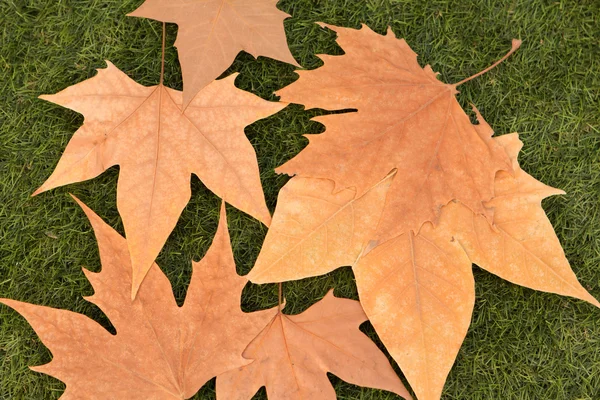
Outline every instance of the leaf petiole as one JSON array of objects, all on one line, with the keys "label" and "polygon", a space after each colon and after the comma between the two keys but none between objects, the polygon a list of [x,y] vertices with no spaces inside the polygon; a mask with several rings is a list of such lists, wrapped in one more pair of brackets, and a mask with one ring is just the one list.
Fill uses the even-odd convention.
[{"label": "leaf petiole", "polygon": [[522,42],[520,39],[512,39],[512,46],[510,51],[500,59],[493,64],[487,68],[475,74],[452,85],[452,86],[456,87],[477,77],[484,74],[494,68],[505,60],[519,48]]}]

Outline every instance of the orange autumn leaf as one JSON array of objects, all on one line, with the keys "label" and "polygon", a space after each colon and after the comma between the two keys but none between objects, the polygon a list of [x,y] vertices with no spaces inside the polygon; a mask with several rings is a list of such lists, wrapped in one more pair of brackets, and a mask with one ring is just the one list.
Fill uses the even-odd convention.
[{"label": "orange autumn leaf", "polygon": [[[522,145],[516,133],[493,139],[506,151],[511,162],[513,173],[499,171],[495,180],[495,197],[485,205],[494,209],[494,225],[458,201],[451,202],[442,208],[438,225],[425,224],[417,234],[408,231],[372,249],[367,249],[353,266],[362,306],[385,346],[400,366],[420,400],[434,400],[440,398],[445,380],[454,362],[469,325],[474,301],[474,285],[471,263],[514,283],[537,290],[570,296],[586,301],[596,306],[600,305],[579,283],[569,264],[553,229],[541,206],[542,198],[563,192],[545,185],[524,172],[518,165],[517,156]],[[249,278],[256,284],[310,276],[301,263],[272,265],[263,263],[261,258],[268,259],[270,253],[281,251],[270,243],[262,252]],[[278,210],[287,208],[285,203],[279,203],[265,243],[269,243],[269,234],[274,237],[296,229],[293,224],[279,223]],[[330,248],[329,264],[345,265],[348,258],[336,256],[336,249]],[[477,129],[488,134],[492,129],[484,122]],[[309,250],[304,255],[296,254],[295,258],[310,257]],[[325,200],[335,194],[320,193]],[[350,229],[349,221],[338,230]]]},{"label": "orange autumn leaf", "polygon": [[[489,136],[480,134],[456,100],[457,84],[446,84],[438,80],[430,65],[422,69],[417,61],[417,56],[404,40],[398,40],[390,29],[386,37],[379,35],[365,26],[360,30],[328,26],[338,33],[338,42],[345,52],[342,56],[321,55],[325,65],[313,71],[298,71],[300,79],[278,92],[283,101],[304,104],[307,108],[342,109],[356,109],[358,112],[320,116],[314,119],[326,125],[326,132],[318,135],[307,135],[310,143],[300,154],[279,168],[277,172],[307,177],[333,179],[338,190],[354,186],[360,195],[392,170],[398,169],[397,177],[392,184],[376,238],[382,242],[409,230],[417,231],[424,222],[437,220],[441,207],[454,199],[458,199],[473,211],[492,219],[491,212],[482,205],[492,198],[494,177],[498,170],[510,170],[510,164],[503,151]],[[514,41],[511,53],[518,47],[520,42]]]},{"label": "orange autumn leaf", "polygon": [[224,206],[221,211],[219,226],[212,245],[203,260],[193,264],[193,273],[184,304],[181,308],[176,303],[169,281],[155,263],[149,271],[136,299],[132,302],[130,295],[132,276],[127,241],[84,205],[80,203],[91,222],[97,237],[102,267],[98,274],[83,270],[96,293],[86,299],[98,306],[110,320],[117,332],[114,336],[96,322],[81,314],[5,299],[0,301],[16,310],[26,318],[53,355],[51,363],[33,369],[61,380],[66,384],[66,390],[61,399],[158,399],[189,399],[209,380],[222,373],[249,363],[242,355],[246,346],[276,314],[276,309],[247,313],[242,312],[240,305],[241,292],[248,280],[237,275],[230,243]]},{"label": "orange autumn leaf", "polygon": [[119,165],[120,169],[117,191],[117,205],[123,220],[133,268],[132,293],[134,297],[146,274],[159,253],[191,196],[190,182],[191,174],[196,174],[205,185],[224,200],[269,225],[270,215],[265,203],[255,151],[244,133],[244,127],[284,108],[285,104],[266,101],[234,86],[235,75],[216,81],[205,87],[182,114],[182,93],[163,86],[146,87],[138,84],[108,61],[108,67],[99,71],[98,75],[53,95],[40,97],[83,114],[85,118],[83,126],[74,134],[52,175],[34,194],[60,186],[93,178],[112,166]]},{"label": "orange autumn leaf", "polygon": [[357,301],[335,297],[332,290],[320,301],[299,315],[286,315],[280,312],[250,344],[244,353],[245,357],[253,359],[253,363],[228,372],[217,377],[217,398],[225,400],[250,400],[260,387],[265,386],[269,400],[336,399],[336,394],[327,376],[328,371],[345,381],[361,386],[381,389],[393,392],[408,400],[412,398],[395,373],[385,356],[369,338],[359,330],[359,326],[368,319]]},{"label": "orange autumn leaf", "polygon": [[184,84],[183,104],[186,108],[199,91],[223,73],[231,64],[240,51],[246,51],[255,57],[265,56],[298,66],[288,47],[282,20],[290,16],[276,8],[277,0],[146,0],[141,6],[129,15],[178,24],[179,30],[175,45],[178,49]]},{"label": "orange autumn leaf", "polygon": [[440,398],[446,377],[451,368],[469,326],[474,300],[474,287],[471,262],[509,281],[534,289],[579,298],[596,306],[600,305],[581,285],[572,271],[554,231],[541,206],[541,200],[545,197],[563,192],[545,185],[524,172],[518,165],[517,156],[522,145],[516,133],[496,138],[496,142],[505,148],[512,162],[514,175],[500,170],[495,181],[496,196],[486,205],[494,207],[494,226],[490,225],[483,216],[475,214],[461,203],[453,202],[443,207],[438,226],[425,225],[416,236],[411,232],[391,240],[376,248],[359,261],[354,267],[361,303],[384,344],[401,367],[419,398],[424,400]]}]

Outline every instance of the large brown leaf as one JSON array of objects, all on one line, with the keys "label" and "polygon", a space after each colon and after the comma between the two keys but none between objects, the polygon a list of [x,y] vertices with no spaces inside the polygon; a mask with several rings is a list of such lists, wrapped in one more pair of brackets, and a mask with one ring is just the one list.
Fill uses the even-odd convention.
[{"label": "large brown leaf", "polygon": [[87,299],[99,307],[109,318],[116,330],[116,335],[111,334],[96,322],[81,314],[4,299],[0,301],[16,310],[26,318],[53,355],[51,363],[33,369],[53,376],[66,383],[66,390],[61,399],[132,399],[147,400],[182,399],[192,397],[203,384],[216,375],[250,363],[241,356],[246,346],[276,314],[276,309],[244,314],[240,308],[240,294],[248,280],[237,275],[230,244],[225,213],[223,205],[219,227],[212,245],[203,260],[193,265],[194,270],[184,305],[180,307],[176,304],[169,281],[154,263],[134,302],[129,297],[132,277],[130,260],[126,240],[106,224],[85,205],[81,204],[91,222],[97,237],[102,265],[100,274],[84,270],[96,293]]},{"label": "large brown leaf", "polygon": [[227,69],[242,49],[256,57],[265,56],[298,66],[288,48],[283,22],[289,15],[275,8],[278,0],[146,0],[140,7],[128,15],[154,19],[159,21],[175,23],[180,27],[175,45],[178,49],[184,84],[183,104],[187,107],[197,93]]},{"label": "large brown leaf", "polygon": [[260,387],[266,386],[269,400],[336,399],[336,394],[327,376],[327,372],[331,372],[340,378],[353,384],[391,391],[407,399],[412,398],[391,367],[386,357],[368,337],[360,331],[359,327],[367,318],[358,301],[336,298],[331,290],[323,299],[299,315],[286,315],[280,312],[250,344],[243,355],[256,361],[217,377],[217,398],[225,400],[250,400]]},{"label": "large brown leaf", "polygon": [[[521,169],[517,161],[517,155],[522,145],[516,133],[493,139],[506,152],[512,164],[513,173],[499,171],[495,180],[495,196],[486,206],[494,208],[494,226],[483,216],[474,213],[462,203],[455,201],[443,207],[436,228],[430,223],[425,224],[417,234],[408,231],[372,249],[365,247],[363,254],[353,266],[362,306],[387,349],[401,367],[420,400],[439,400],[445,380],[468,329],[474,301],[474,291],[471,262],[507,280],[533,289],[570,296],[586,301],[596,306],[600,305],[579,283],[568,262],[550,223],[541,206],[541,199],[563,192],[540,183]],[[312,276],[313,270],[304,263],[264,262],[282,251],[271,239],[297,231],[296,225],[279,218],[278,213],[288,207],[284,201],[278,203],[274,218],[259,258],[249,277],[255,283],[275,282]],[[347,237],[340,242],[331,241],[326,255],[321,255],[319,260],[327,260],[329,272],[331,265],[346,265],[348,257],[336,250],[351,248]],[[333,199],[335,194],[322,192],[304,200],[313,203]],[[322,248],[324,244],[314,243],[312,247],[304,248],[304,254],[294,253],[295,258],[311,257],[315,248]],[[487,135],[492,130],[484,122],[476,128]],[[337,226],[338,232],[351,229],[350,221]],[[318,224],[310,214],[305,217],[310,227]],[[293,204],[295,208],[309,209],[307,205]]]},{"label": "large brown leaf", "polygon": [[516,133],[497,138],[496,142],[504,146],[513,163],[514,175],[500,170],[495,181],[496,197],[486,205],[495,207],[494,226],[490,225],[483,216],[475,214],[461,203],[453,202],[443,208],[438,225],[435,229],[427,223],[415,237],[412,232],[391,240],[376,248],[354,266],[361,302],[369,318],[386,346],[403,370],[420,400],[439,399],[446,379],[469,326],[474,298],[473,278],[470,266],[471,262],[509,281],[534,289],[571,296],[587,301],[596,306],[600,305],[580,284],[571,269],[552,227],[541,206],[541,199],[564,192],[544,185],[519,168],[517,155],[522,145]]},{"label": "large brown leaf", "polygon": [[234,86],[234,75],[206,86],[185,111],[181,113],[182,93],[162,86],[145,87],[136,83],[108,61],[108,68],[99,71],[97,76],[70,87],[54,95],[41,96],[42,98],[81,113],[85,116],[84,124],[73,136],[52,175],[34,194],[60,186],[93,178],[112,166],[120,165],[117,198],[117,205],[123,220],[133,267],[132,294],[136,293],[143,279],[176,224],[181,212],[191,197],[190,178],[192,173],[197,175],[207,187],[232,205],[269,225],[270,215],[265,203],[255,152],[244,133],[244,126],[281,110],[286,104],[265,101]]},{"label": "large brown leaf", "polygon": [[[440,82],[429,65],[422,69],[418,64],[416,55],[404,40],[398,40],[390,30],[386,36],[379,35],[365,26],[359,30],[328,26],[338,33],[338,42],[345,52],[343,56],[321,56],[325,65],[313,71],[299,71],[300,79],[277,93],[284,101],[304,104],[309,108],[315,107],[329,109],[358,109],[355,113],[336,114],[317,117],[316,120],[326,125],[325,134],[309,135],[309,144],[299,155],[279,168],[278,172],[309,177],[333,179],[338,189],[355,187],[360,195],[396,167],[398,174],[392,185],[377,236],[382,242],[409,230],[417,231],[424,222],[436,220],[442,206],[456,198],[476,213],[485,215],[491,220],[491,212],[481,204],[493,198],[493,184],[496,171],[504,169],[510,170],[510,164],[501,148],[487,135],[481,135],[474,127],[456,99],[456,85]],[[519,45],[516,40],[512,52]]]}]

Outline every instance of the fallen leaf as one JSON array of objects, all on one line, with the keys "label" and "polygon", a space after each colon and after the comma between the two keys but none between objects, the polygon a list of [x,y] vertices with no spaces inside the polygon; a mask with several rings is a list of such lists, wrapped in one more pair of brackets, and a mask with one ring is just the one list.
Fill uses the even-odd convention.
[{"label": "fallen leaf", "polygon": [[85,116],[84,124],[73,136],[53,173],[34,195],[56,187],[93,178],[112,166],[119,165],[120,169],[117,191],[117,205],[123,220],[133,267],[132,296],[136,294],[141,283],[177,222],[191,195],[190,176],[195,173],[205,185],[224,200],[268,225],[270,221],[270,215],[265,203],[255,151],[243,132],[245,126],[281,110],[286,104],[265,101],[234,86],[235,75],[216,81],[205,87],[185,111],[181,112],[182,94],[162,85],[145,87],[136,83],[107,60],[108,67],[99,71],[97,76],[70,87],[54,95],[43,95],[42,98],[81,113]]},{"label": "fallen leaf", "polygon": [[358,329],[367,318],[358,301],[334,297],[332,290],[323,299],[299,315],[286,315],[280,312],[275,317],[252,342],[244,352],[244,356],[255,360],[253,363],[228,372],[217,377],[217,398],[229,400],[247,400],[252,398],[259,388],[265,385],[269,400],[336,399],[336,394],[327,376],[327,371],[332,373],[345,381],[358,385],[391,391],[407,399],[412,398],[393,370],[386,357],[368,337]]},{"label": "fallen leaf", "polygon": [[222,373],[249,363],[242,355],[246,346],[276,314],[276,309],[244,314],[240,308],[240,295],[248,280],[237,275],[230,243],[224,206],[222,206],[220,223],[212,245],[201,262],[192,264],[194,270],[184,305],[180,308],[175,301],[169,281],[156,264],[151,267],[135,301],[130,300],[132,273],[126,240],[84,205],[80,203],[91,222],[97,237],[102,265],[100,274],[83,270],[96,293],[86,299],[98,306],[107,316],[116,330],[116,335],[111,334],[96,322],[81,314],[5,299],[0,300],[24,316],[53,355],[51,363],[31,369],[56,377],[67,385],[62,399],[179,399],[190,398],[210,379]]},{"label": "fallen leaf", "polygon": [[390,174],[358,198],[355,189],[345,189],[334,193],[334,184],[332,180],[294,177],[280,190],[272,227],[268,232],[255,266],[247,276],[252,281],[270,280],[269,271],[275,269],[279,281],[284,281],[325,274],[343,265],[352,265],[357,259],[374,234],[381,216],[387,193],[395,174]]},{"label": "fallen leaf", "polygon": [[185,109],[198,92],[224,72],[231,64],[242,49],[255,57],[265,56],[298,66],[288,47],[284,29],[283,20],[290,16],[276,8],[277,0],[146,0],[141,6],[129,15],[178,24],[179,30],[175,45],[178,49],[184,84],[183,104]]},{"label": "fallen leaf", "polygon": [[[499,171],[495,180],[495,197],[485,205],[494,209],[494,226],[483,216],[474,213],[462,203],[454,201],[443,207],[437,225],[426,223],[417,234],[408,231],[364,253],[353,266],[361,304],[383,343],[400,366],[420,400],[440,399],[444,383],[467,332],[474,304],[474,285],[471,263],[514,283],[537,290],[575,297],[600,307],[599,303],[579,283],[566,258],[550,222],[541,207],[541,200],[547,196],[564,193],[541,183],[520,169],[516,157],[522,145],[516,133],[495,138],[495,142],[505,150],[512,164],[512,173]],[[268,263],[270,253],[282,251],[269,238],[284,235],[299,229],[278,217],[279,208],[285,210],[285,204],[278,203],[273,221],[255,267],[248,276],[256,284],[304,278],[312,275],[314,271],[303,263]],[[336,248],[329,247],[327,255],[319,255],[321,260],[327,260],[328,266],[347,264],[347,255],[339,253]],[[314,242],[313,246],[304,250],[304,254],[295,253],[294,258],[312,257],[313,249],[320,245]],[[351,228],[349,220],[336,227],[340,233]],[[336,195],[326,192],[315,195],[326,201]],[[349,248],[348,238],[335,245],[343,249]],[[489,125],[482,123],[477,129],[483,132],[491,132]],[[317,223],[308,214],[306,218],[312,226]]]},{"label": "fallen leaf", "polygon": [[499,137],[494,140],[505,148],[512,162],[513,175],[503,171],[498,172],[495,182],[495,197],[486,205],[494,208],[494,223],[493,227],[483,216],[475,214],[461,203],[453,202],[443,208],[438,225],[435,229],[427,223],[415,237],[411,232],[385,243],[361,259],[354,267],[361,303],[387,349],[401,367],[420,399],[439,399],[447,376],[454,362],[470,323],[474,299],[474,287],[471,262],[511,282],[534,289],[579,298],[600,308],[600,304],[583,288],[572,271],[552,227],[541,206],[541,200],[547,196],[565,193],[541,183],[520,169],[517,156],[522,145],[516,133]]},{"label": "fallen leaf", "polygon": [[[456,100],[457,84],[446,84],[438,80],[430,66],[420,68],[416,55],[404,40],[398,40],[390,29],[386,37],[379,35],[365,26],[359,30],[326,25],[338,33],[338,42],[345,52],[342,56],[323,55],[324,66],[312,71],[298,71],[300,79],[277,93],[284,101],[305,104],[307,108],[342,109],[357,109],[357,112],[320,116],[314,119],[326,125],[326,132],[318,135],[307,135],[310,143],[300,154],[279,168],[277,172],[306,177],[333,179],[338,190],[349,187],[356,187],[359,196],[393,169],[397,169],[397,177],[392,184],[376,238],[381,242],[411,230],[417,231],[427,221],[437,222],[441,207],[454,199],[458,199],[473,211],[492,220],[492,213],[482,205],[493,197],[494,176],[498,170],[510,170],[510,164],[502,148],[492,141],[490,136],[480,134]],[[512,52],[518,47],[519,41],[514,41]]]}]

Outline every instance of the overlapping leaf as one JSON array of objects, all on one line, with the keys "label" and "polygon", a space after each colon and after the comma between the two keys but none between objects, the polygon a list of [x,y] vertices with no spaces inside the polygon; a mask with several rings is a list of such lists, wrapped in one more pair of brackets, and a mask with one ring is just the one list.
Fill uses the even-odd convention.
[{"label": "overlapping leaf", "polygon": [[178,49],[184,84],[183,104],[185,109],[198,92],[224,72],[230,65],[238,53],[243,50],[256,57],[265,56],[298,66],[288,48],[283,23],[289,15],[275,8],[278,0],[146,0],[140,7],[129,15],[154,19],[159,21],[175,23],[180,27],[175,45]]},{"label": "overlapping leaf", "polygon": [[134,302],[129,297],[132,277],[130,260],[126,240],[106,224],[85,205],[81,204],[91,222],[97,237],[102,265],[100,274],[83,270],[96,291],[88,300],[98,306],[109,318],[116,330],[116,335],[111,334],[96,322],[81,314],[4,299],[0,301],[16,310],[28,320],[43,342],[53,352],[53,360],[48,364],[33,369],[58,378],[67,385],[62,399],[182,399],[192,397],[203,384],[216,375],[250,363],[241,356],[246,346],[276,314],[276,309],[244,314],[240,308],[240,294],[248,280],[237,275],[230,244],[225,213],[223,206],[218,230],[212,245],[203,260],[194,264],[194,271],[184,305],[180,307],[176,304],[169,281],[154,263]]},{"label": "overlapping leaf", "polygon": [[[343,56],[322,56],[324,66],[312,71],[299,71],[300,79],[278,92],[283,101],[305,104],[308,108],[343,109],[358,109],[355,113],[327,115],[315,119],[327,126],[324,134],[308,135],[310,143],[299,155],[279,168],[278,172],[307,177],[333,179],[338,190],[354,186],[360,195],[394,169],[398,170],[397,178],[392,184],[377,236],[383,242],[411,229],[417,231],[424,222],[436,220],[442,206],[456,198],[476,213],[485,215],[491,220],[491,212],[482,205],[493,197],[493,181],[497,170],[510,170],[510,164],[501,148],[486,135],[481,135],[474,127],[456,99],[456,85],[440,82],[430,67],[421,68],[414,53],[404,40],[398,40],[390,30],[386,36],[379,35],[365,26],[359,30],[330,26],[338,35],[338,42],[345,52]],[[519,45],[515,41],[513,51]]]},{"label": "overlapping leaf", "polygon": [[327,376],[329,371],[351,383],[391,391],[409,399],[409,394],[391,367],[386,357],[369,338],[358,329],[360,324],[366,321],[366,315],[357,301],[337,298],[331,292],[322,300],[300,315],[288,316],[274,309],[244,314],[240,308],[240,293],[248,280],[236,274],[223,204],[218,229],[212,245],[203,259],[194,265],[194,272],[183,307],[177,306],[169,282],[154,263],[135,300],[129,298],[132,273],[126,240],[106,224],[84,204],[80,203],[91,222],[97,237],[102,264],[102,272],[94,273],[84,270],[95,291],[87,300],[95,304],[109,317],[117,332],[113,336],[96,322],[81,314],[5,299],[0,301],[16,310],[26,318],[53,354],[53,359],[49,364],[32,369],[51,375],[67,384],[63,399],[180,399],[192,397],[203,384],[218,374],[218,399],[250,399],[259,388],[266,385],[270,399],[299,399],[308,398],[335,399],[335,392]]},{"label": "overlapping leaf", "polygon": [[368,337],[359,330],[359,325],[367,320],[366,315],[357,301],[334,297],[331,290],[323,299],[299,315],[286,315],[280,312],[252,342],[244,352],[244,356],[256,360],[252,363],[217,377],[217,399],[222,400],[250,400],[260,387],[266,386],[269,400],[336,399],[336,394],[327,376],[329,371],[345,381],[359,385],[391,391],[407,399],[411,397],[391,367],[386,357]]},{"label": "overlapping leaf", "polygon": [[96,76],[53,95],[41,97],[81,113],[85,116],[84,124],[73,136],[53,173],[35,194],[60,186],[93,178],[112,166],[120,165],[120,172],[117,191],[117,205],[123,220],[133,267],[132,292],[134,296],[145,276],[175,225],[191,194],[190,185],[191,174],[196,174],[208,188],[231,204],[269,225],[270,215],[265,203],[254,149],[245,136],[244,127],[257,120],[268,116],[282,109],[286,104],[265,101],[234,86],[234,75],[206,86],[184,112],[181,111],[182,93],[162,86],[145,87],[136,83],[108,61],[108,66]]},{"label": "overlapping leaf", "polygon": [[[495,197],[485,206],[494,207],[494,225],[458,201],[452,202],[442,208],[438,225],[425,224],[417,234],[408,231],[374,248],[353,265],[362,306],[386,347],[401,367],[419,398],[423,400],[439,399],[445,380],[469,326],[474,300],[474,287],[471,262],[509,281],[538,290],[570,296],[586,301],[596,306],[600,305],[580,284],[571,269],[552,227],[541,206],[541,200],[550,195],[562,193],[539,182],[519,168],[517,156],[522,144],[515,133],[494,139],[508,153],[514,173],[500,171],[495,180]],[[269,260],[271,253],[279,254],[278,237],[297,231],[297,227],[279,219],[278,213],[286,214],[289,202],[280,201],[272,225],[265,241],[265,245],[249,278],[256,283],[261,283],[303,278],[312,275],[312,270],[301,263],[264,263],[263,259]],[[331,265],[345,265],[348,257],[337,254],[336,248],[329,247],[328,256],[322,256]],[[332,199],[335,194],[315,190],[305,201],[315,203]],[[308,248],[294,257],[310,257],[312,249]],[[491,132],[489,126],[484,123],[477,127],[481,132]],[[352,221],[348,220],[338,230],[351,229]],[[298,221],[309,228],[316,224],[307,216],[308,222]],[[348,239],[337,246],[348,248]]]},{"label": "overlapping leaf", "polygon": [[[368,317],[421,400],[440,399],[445,381],[468,329],[475,297],[471,261],[506,280],[535,289],[575,297],[600,306],[576,279],[541,205],[542,198],[562,192],[542,184],[521,170],[516,159],[522,144],[514,134],[492,139],[492,131],[475,108],[480,124],[473,126],[455,98],[458,84],[442,84],[429,66],[421,68],[409,46],[390,32],[383,37],[366,28],[357,30],[334,27],[345,56],[323,56],[325,67],[301,74],[300,80],[279,92],[284,100],[327,109],[357,109],[355,113],[329,115],[317,118],[328,127],[324,134],[310,137],[308,148],[278,170],[294,176],[281,192],[274,220],[257,263],[247,278],[258,284],[320,275],[343,265],[352,264],[362,304],[330,295],[302,314],[293,316],[270,310],[246,314],[240,310],[240,293],[247,279],[236,276],[223,207],[214,243],[204,259],[196,264],[184,307],[177,307],[168,280],[153,262],[190,197],[189,179],[192,172],[227,202],[269,224],[254,151],[242,132],[244,127],[283,108],[285,103],[270,103],[234,88],[233,77],[213,82],[242,50],[296,64],[287,47],[283,26],[284,13],[276,9],[276,0],[148,0],[130,15],[177,23],[181,29],[177,41],[184,78],[184,92],[138,85],[111,64],[96,77],[44,98],[85,114],[85,123],[72,139],[51,178],[35,193],[97,176],[111,166],[120,165],[118,203],[127,235],[127,242],[84,205],[98,238],[103,268],[98,275],[85,271],[96,292],[89,300],[103,309],[118,331],[115,336],[83,315],[0,298],[26,318],[55,356],[50,364],[35,368],[68,384],[63,398],[182,399],[192,397],[205,382],[218,374],[217,395],[224,399],[249,399],[264,385],[271,399],[336,398],[326,372],[331,372],[352,383],[379,388],[410,397],[382,353],[357,327]],[[521,42],[514,40],[511,54]]]}]

